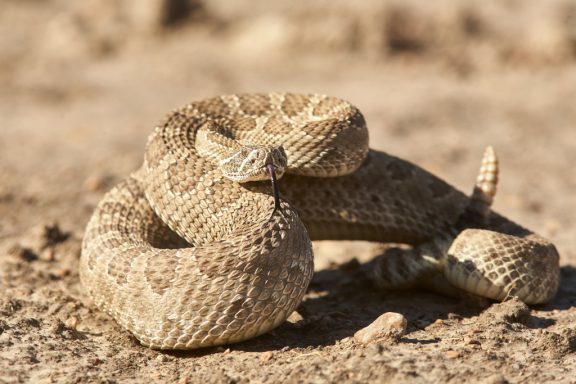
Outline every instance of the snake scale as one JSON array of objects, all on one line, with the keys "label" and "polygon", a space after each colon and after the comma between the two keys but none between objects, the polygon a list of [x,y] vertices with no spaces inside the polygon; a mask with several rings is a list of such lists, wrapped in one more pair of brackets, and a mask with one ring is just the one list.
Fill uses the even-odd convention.
[{"label": "snake scale", "polygon": [[487,151],[474,194],[470,198],[436,177],[407,161],[368,148],[368,133],[363,116],[357,108],[338,98],[312,94],[271,93],[227,95],[191,103],[170,113],[149,137],[143,166],[105,195],[86,227],[80,263],[80,279],[96,306],[108,313],[144,345],[158,349],[190,349],[238,342],[265,333],[282,323],[300,303],[314,271],[311,240],[332,239],[363,240],[409,244],[412,248],[385,256],[372,268],[377,282],[386,288],[426,285],[448,292],[461,290],[500,301],[515,295],[527,303],[543,303],[553,298],[560,282],[558,254],[550,242],[489,210],[497,179],[497,160],[492,151]]}]

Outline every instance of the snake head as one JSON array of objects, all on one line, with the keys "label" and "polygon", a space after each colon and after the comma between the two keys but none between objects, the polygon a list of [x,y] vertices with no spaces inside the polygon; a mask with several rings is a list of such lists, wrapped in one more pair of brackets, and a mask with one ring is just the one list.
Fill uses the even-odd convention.
[{"label": "snake head", "polygon": [[287,156],[282,146],[245,145],[219,162],[220,169],[225,177],[231,180],[242,183],[245,182],[266,180],[270,179],[269,165],[272,165],[278,178],[282,177],[287,167]]}]

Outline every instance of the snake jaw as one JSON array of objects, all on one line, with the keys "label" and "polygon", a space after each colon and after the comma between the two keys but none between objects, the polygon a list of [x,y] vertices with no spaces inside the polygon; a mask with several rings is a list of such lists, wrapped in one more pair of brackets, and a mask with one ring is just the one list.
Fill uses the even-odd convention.
[{"label": "snake jaw", "polygon": [[274,164],[270,163],[266,164],[266,166],[267,171],[268,170],[270,177],[271,181],[274,200],[274,209],[270,217],[271,220],[277,211],[283,212],[282,211],[282,210],[280,202],[280,197],[278,185],[278,181],[276,177],[276,173]]}]

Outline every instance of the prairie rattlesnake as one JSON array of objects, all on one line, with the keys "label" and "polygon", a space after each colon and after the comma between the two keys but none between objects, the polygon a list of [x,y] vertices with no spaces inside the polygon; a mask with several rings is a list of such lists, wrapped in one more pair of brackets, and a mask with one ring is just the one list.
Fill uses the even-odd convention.
[{"label": "prairie rattlesnake", "polygon": [[[558,257],[553,244],[488,210],[481,229],[466,229],[477,224],[463,221],[472,199],[413,164],[368,148],[368,136],[362,115],[356,108],[339,99],[315,95],[281,94],[251,94],[224,96],[192,103],[171,113],[150,137],[143,167],[110,191],[98,206],[86,229],[80,266],[81,280],[98,307],[109,313],[145,345],[162,349],[189,349],[236,342],[260,335],[283,322],[300,303],[314,270],[310,239],[346,239],[415,244],[415,249],[378,267],[381,284],[387,286],[413,285],[421,279],[453,289],[453,285],[497,300],[515,294],[528,303],[545,302],[555,294],[559,278]],[[280,177],[285,166],[287,171],[280,184],[281,194],[278,210],[269,184],[258,181],[266,177],[272,164]],[[259,170],[242,184],[232,180],[237,169],[246,174],[253,165]],[[254,153],[269,147],[273,149],[262,157]],[[439,257],[425,252],[448,251]]]}]

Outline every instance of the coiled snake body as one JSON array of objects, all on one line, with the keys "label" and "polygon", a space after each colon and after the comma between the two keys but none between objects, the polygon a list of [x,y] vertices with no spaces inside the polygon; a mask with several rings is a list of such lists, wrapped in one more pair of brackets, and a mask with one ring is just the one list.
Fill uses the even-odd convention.
[{"label": "coiled snake body", "polygon": [[[383,258],[373,269],[378,283],[388,288],[427,284],[444,291],[463,290],[497,300],[516,295],[529,304],[549,301],[557,290],[559,279],[558,255],[552,243],[488,210],[498,170],[492,152],[488,152],[475,193],[469,198],[441,180],[414,165],[381,152],[368,149],[368,133],[361,113],[347,102],[323,95],[271,94],[231,95],[195,102],[172,112],[149,138],[143,166],[107,194],[96,209],[86,229],[80,264],[80,279],[97,306],[107,312],[148,347],[163,349],[189,349],[231,343],[255,337],[281,324],[300,303],[314,271],[310,239],[350,239],[413,244],[412,249]],[[276,200],[267,180],[271,171],[281,178],[281,200]]]}]

